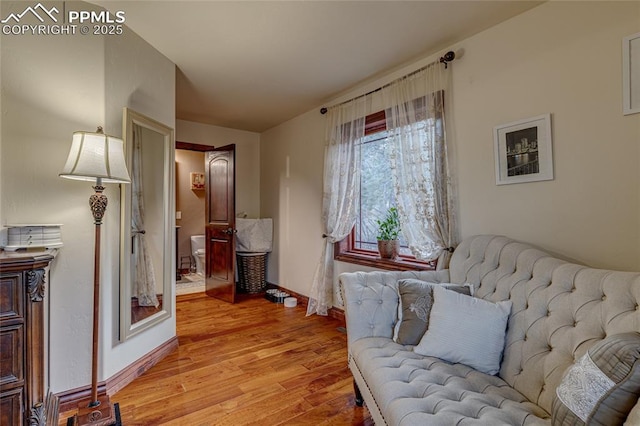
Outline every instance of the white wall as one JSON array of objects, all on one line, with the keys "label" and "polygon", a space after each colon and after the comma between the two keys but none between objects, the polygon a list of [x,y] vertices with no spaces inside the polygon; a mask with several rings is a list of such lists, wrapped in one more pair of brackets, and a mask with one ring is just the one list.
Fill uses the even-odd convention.
[{"label": "white wall", "polygon": [[307,294],[321,253],[323,240],[320,214],[321,210],[324,145],[324,121],[318,110],[312,110],[266,132],[261,135],[261,213],[263,217],[272,217],[274,221],[274,233],[273,252],[268,256],[267,277],[268,281],[302,294]]},{"label": "white wall", "polygon": [[[453,168],[459,193],[459,226],[461,237],[482,233],[504,234],[597,267],[640,271],[640,115],[622,116],[621,43],[623,37],[640,31],[640,2],[549,2],[451,47],[459,56],[453,64],[453,128],[448,129],[454,153]],[[273,253],[268,261],[269,281],[307,295],[323,243],[321,221],[322,173],[325,118],[315,109],[263,133],[261,137],[261,214],[275,218],[276,233]],[[555,165],[555,181],[495,186],[492,131],[494,126],[544,113],[552,113]],[[440,51],[326,103],[332,104],[371,90],[437,59]],[[337,262],[336,273],[363,268]]]},{"label": "white wall", "polygon": [[[175,114],[174,65],[138,37],[127,30],[124,35],[111,38],[91,35],[63,36],[1,36],[2,75],[1,166],[2,223],[62,223],[64,245],[52,266],[49,286],[51,350],[50,355],[51,391],[58,392],[86,385],[90,382],[92,293],[93,273],[93,221],[88,206],[88,198],[93,192],[89,183],[57,178],[69,151],[72,132],[79,130],[93,131],[101,124],[108,134],[122,136],[122,106],[129,106],[173,127]],[[101,321],[101,356],[99,380],[106,379],[175,335],[175,317],[123,344],[117,341],[118,322],[119,246],[119,190],[117,185],[107,185],[106,193],[109,203],[102,228],[101,315],[110,319]],[[10,11],[21,12],[26,3],[2,2],[2,17]],[[67,7],[82,10],[97,9],[91,4],[67,1]]]},{"label": "white wall", "polygon": [[176,141],[219,147],[235,143],[236,157],[235,165],[236,169],[236,214],[244,213],[251,218],[260,218],[260,212],[260,134],[251,132],[192,122],[183,120],[176,120]]}]

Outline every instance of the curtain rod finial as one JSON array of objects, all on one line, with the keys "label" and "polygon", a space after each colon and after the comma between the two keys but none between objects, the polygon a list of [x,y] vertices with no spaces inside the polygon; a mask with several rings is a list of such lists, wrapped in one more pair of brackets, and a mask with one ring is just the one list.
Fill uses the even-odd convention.
[{"label": "curtain rod finial", "polygon": [[323,114],[323,115],[327,113],[328,109],[325,107],[323,107],[320,109],[320,113]]},{"label": "curtain rod finial", "polygon": [[441,58],[440,56],[439,62],[444,63],[445,67],[446,69],[449,61],[450,62],[454,60],[456,55],[455,56],[455,52],[451,51],[447,51]]}]

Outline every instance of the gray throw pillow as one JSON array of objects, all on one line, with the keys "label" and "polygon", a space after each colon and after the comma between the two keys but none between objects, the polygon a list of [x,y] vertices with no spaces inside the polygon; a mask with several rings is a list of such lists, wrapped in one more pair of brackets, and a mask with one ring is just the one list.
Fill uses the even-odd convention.
[{"label": "gray throw pillow", "polygon": [[640,391],[640,334],[636,332],[628,332],[609,336],[592,346],[585,355],[568,368],[556,392],[552,405],[552,425],[569,425],[573,426],[590,425],[598,425],[607,426],[622,425],[626,418],[637,402]]},{"label": "gray throw pillow", "polygon": [[399,344],[408,345],[417,345],[428,328],[430,312],[433,304],[433,287],[437,286],[457,292],[462,294],[471,295],[472,285],[468,284],[435,283],[427,282],[416,279],[404,279],[398,281],[399,307],[399,318],[394,330],[393,340]]}]

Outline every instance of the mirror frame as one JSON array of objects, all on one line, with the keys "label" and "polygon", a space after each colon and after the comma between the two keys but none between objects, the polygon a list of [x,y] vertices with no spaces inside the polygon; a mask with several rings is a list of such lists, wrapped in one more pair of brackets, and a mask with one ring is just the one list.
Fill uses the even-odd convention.
[{"label": "mirror frame", "polygon": [[136,124],[160,134],[164,137],[164,168],[163,191],[166,196],[163,209],[164,236],[163,259],[163,290],[161,310],[155,314],[133,324],[131,322],[131,302],[132,294],[131,271],[131,198],[132,194],[131,185],[122,185],[121,194],[120,270],[120,328],[119,339],[123,341],[171,317],[173,309],[173,283],[175,279],[174,264],[175,227],[172,213],[174,209],[174,152],[175,142],[173,129],[140,113],[125,107],[123,111],[123,135],[126,163],[130,170],[132,157],[133,124]]}]

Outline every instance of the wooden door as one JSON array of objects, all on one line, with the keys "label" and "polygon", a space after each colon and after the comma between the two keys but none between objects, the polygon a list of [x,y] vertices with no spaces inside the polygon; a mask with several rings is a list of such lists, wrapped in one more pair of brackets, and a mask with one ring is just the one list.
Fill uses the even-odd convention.
[{"label": "wooden door", "polygon": [[206,294],[234,304],[236,291],[235,278],[235,151],[235,145],[228,145],[205,153],[205,186],[206,190],[205,235],[205,249],[206,253],[205,274]]}]

